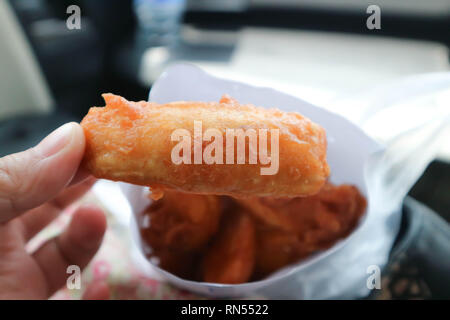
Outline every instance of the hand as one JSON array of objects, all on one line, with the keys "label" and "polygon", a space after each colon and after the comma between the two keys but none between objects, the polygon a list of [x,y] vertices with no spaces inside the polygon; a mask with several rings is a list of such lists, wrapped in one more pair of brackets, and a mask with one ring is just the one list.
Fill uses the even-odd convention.
[{"label": "hand", "polygon": [[34,252],[27,252],[25,247],[28,241],[54,219],[68,205],[83,195],[91,186],[96,181],[78,168],[84,152],[85,140],[82,128],[77,123],[69,123],[54,131],[37,146],[26,151],[0,158],[0,299],[46,299],[65,284],[68,276],[66,270],[69,265],[77,265],[81,268],[87,265],[100,246],[106,227],[106,219],[101,210],[88,206],[79,208],[74,214],[69,226],[57,237],[49,240]]}]

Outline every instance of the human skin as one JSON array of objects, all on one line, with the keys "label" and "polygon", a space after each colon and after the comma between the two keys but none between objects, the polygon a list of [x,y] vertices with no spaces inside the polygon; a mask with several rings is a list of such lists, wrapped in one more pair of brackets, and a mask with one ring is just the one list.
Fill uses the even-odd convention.
[{"label": "human skin", "polygon": [[[78,265],[81,269],[91,260],[101,243],[106,226],[105,216],[98,208],[91,206],[82,206],[76,210],[68,227],[58,236],[46,242],[31,253],[25,248],[29,240],[58,216],[64,208],[82,196],[96,180],[78,168],[84,153],[85,141],[83,131],[77,123],[69,123],[57,129],[37,146],[26,151],[0,158],[0,299],[47,299],[67,282],[67,266]],[[109,296],[108,289],[103,283],[87,288],[84,298],[89,299],[104,299]]]},{"label": "human skin", "polygon": [[[81,123],[86,137],[86,153],[84,159],[84,166],[96,177],[165,189],[171,189],[194,193],[228,195],[236,197],[251,196],[263,196],[286,197],[308,196],[317,193],[324,184],[329,174],[329,169],[326,159],[326,135],[323,128],[297,113],[285,112],[275,109],[265,109],[249,105],[241,105],[225,95],[220,102],[175,102],[162,105],[146,102],[131,102],[121,97],[105,93],[106,108],[92,108]],[[256,164],[251,164],[247,153],[245,164],[237,164],[237,139],[233,149],[227,144],[226,129],[253,129],[258,132],[259,143],[261,140],[260,129],[268,129],[268,155],[272,154],[272,130],[279,130],[279,152],[273,154],[278,156],[279,162],[276,174],[262,174],[262,170],[273,164],[263,164],[260,153]],[[191,163],[174,163],[172,151],[181,141],[173,141],[173,132],[182,129],[195,138],[194,121],[201,121],[203,134],[212,129],[219,133],[223,144],[222,164],[207,164],[203,158],[200,164],[194,164],[196,151],[194,142],[189,150]],[[233,163],[226,162],[227,152],[235,149]],[[203,141],[200,147],[203,151],[214,139]]]}]

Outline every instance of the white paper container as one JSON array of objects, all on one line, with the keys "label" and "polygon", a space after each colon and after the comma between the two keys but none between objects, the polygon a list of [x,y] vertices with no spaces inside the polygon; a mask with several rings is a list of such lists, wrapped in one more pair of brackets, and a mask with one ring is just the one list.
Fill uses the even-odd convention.
[{"label": "white paper container", "polygon": [[147,197],[148,192],[147,188],[121,183],[102,182],[95,187],[100,198],[114,197],[114,205],[109,205],[111,211],[122,217],[132,215],[129,224],[133,242],[132,256],[144,273],[154,277],[156,274],[178,287],[210,297],[255,297],[301,299],[354,298],[366,296],[369,292],[367,285],[368,268],[374,265],[382,269],[387,262],[388,254],[398,230],[400,218],[399,209],[402,196],[386,205],[382,172],[385,152],[383,148],[352,123],[340,116],[296,98],[269,88],[261,88],[233,81],[216,78],[191,65],[181,64],[168,68],[155,83],[150,93],[150,101],[161,103],[176,101],[218,101],[222,94],[226,93],[237,99],[241,103],[251,103],[258,106],[278,108],[285,111],[297,111],[326,128],[328,143],[328,153],[327,157],[331,170],[330,180],[335,184],[347,183],[356,185],[368,200],[368,209],[351,235],[337,243],[329,249],[280,270],[264,280],[237,285],[229,285],[197,282],[184,280],[151,264],[144,255],[145,246],[142,244],[138,227],[141,212],[150,202]]}]

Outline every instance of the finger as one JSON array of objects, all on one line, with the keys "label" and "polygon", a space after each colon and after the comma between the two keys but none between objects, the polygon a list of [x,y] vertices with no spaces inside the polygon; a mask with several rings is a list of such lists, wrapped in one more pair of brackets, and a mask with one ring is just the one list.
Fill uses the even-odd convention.
[{"label": "finger", "polygon": [[83,300],[108,300],[110,296],[110,292],[109,287],[107,283],[103,281],[99,281],[91,284],[88,287],[84,293],[82,297]]},{"label": "finger", "polygon": [[81,207],[74,215],[67,229],[57,238],[48,241],[32,255],[33,256],[44,274],[48,282],[49,296],[65,284],[67,279],[67,267],[71,265],[76,265],[81,268],[84,268],[95,254],[100,246],[106,227],[106,218],[100,209],[89,207]]},{"label": "finger", "polygon": [[56,198],[42,205],[23,214],[20,218],[23,224],[24,236],[25,240],[27,241],[34,237],[36,234],[49,224],[69,205],[83,196],[91,187],[96,181],[95,177],[91,177],[86,179],[78,184],[66,189]]},{"label": "finger", "polygon": [[26,151],[0,158],[0,223],[7,221],[21,214],[27,210],[34,208],[55,197],[71,180],[77,171],[84,152],[85,144],[83,129],[76,123],[68,123],[57,129],[48,136],[37,146]]},{"label": "finger", "polygon": [[50,203],[62,209],[66,207],[74,202],[84,195],[92,186],[96,182],[96,178],[91,176],[82,181],[75,185],[70,186],[63,191],[54,199]]},{"label": "finger", "polygon": [[83,167],[80,167],[72,179],[69,184],[69,186],[72,186],[77,184],[83,181],[88,178],[92,177],[89,171]]}]

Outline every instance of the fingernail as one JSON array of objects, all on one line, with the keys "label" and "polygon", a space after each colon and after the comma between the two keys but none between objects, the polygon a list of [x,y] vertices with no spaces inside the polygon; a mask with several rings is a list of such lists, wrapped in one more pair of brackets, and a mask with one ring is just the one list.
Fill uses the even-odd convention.
[{"label": "fingernail", "polygon": [[40,153],[44,157],[49,157],[56,154],[60,151],[71,142],[73,135],[73,130],[74,128],[72,123],[67,123],[60,127],[54,131],[38,144],[36,148]]}]

